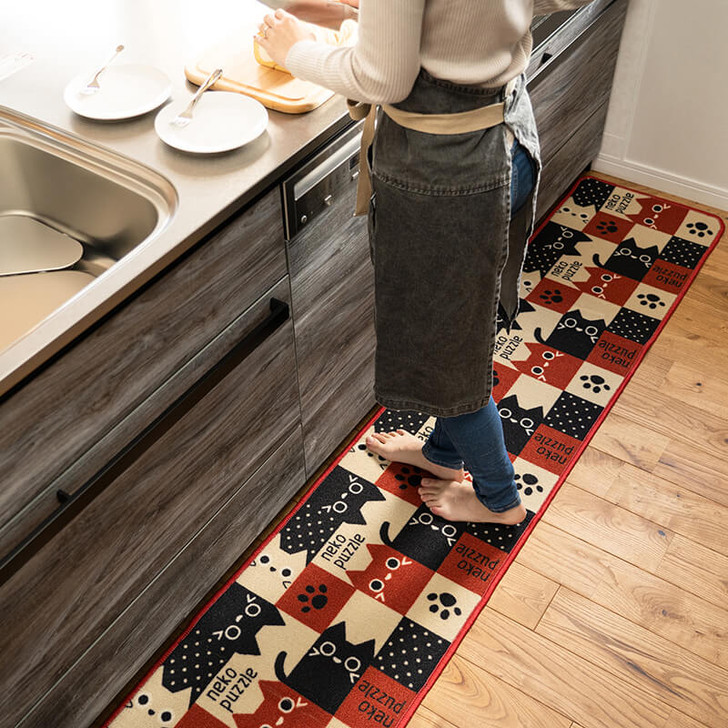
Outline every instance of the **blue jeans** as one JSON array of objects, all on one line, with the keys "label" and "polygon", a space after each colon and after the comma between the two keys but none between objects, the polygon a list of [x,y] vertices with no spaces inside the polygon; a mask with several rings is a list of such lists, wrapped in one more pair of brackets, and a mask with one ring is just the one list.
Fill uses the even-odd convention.
[{"label": "blue jeans", "polygon": [[[506,450],[500,417],[495,402],[491,396],[489,403],[479,410],[461,415],[437,419],[433,431],[423,447],[422,453],[428,461],[441,466],[456,469],[465,466],[473,478],[473,487],[478,498],[491,512],[502,512],[518,506],[521,501],[514,479],[515,472]],[[529,156],[521,146],[515,141],[512,149],[511,214],[517,212],[525,203],[535,183],[534,172]]]}]

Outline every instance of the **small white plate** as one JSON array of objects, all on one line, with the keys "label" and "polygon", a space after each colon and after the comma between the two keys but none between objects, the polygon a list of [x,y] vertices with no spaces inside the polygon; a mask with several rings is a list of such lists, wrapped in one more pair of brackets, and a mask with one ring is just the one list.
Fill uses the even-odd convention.
[{"label": "small white plate", "polygon": [[155,119],[155,129],[159,137],[167,144],[182,151],[203,154],[209,154],[229,151],[240,147],[259,137],[266,129],[268,122],[268,114],[266,109],[259,101],[235,92],[217,91],[209,91],[204,93],[195,107],[192,120],[184,127],[175,126],[170,121],[186,108],[191,98],[168,105],[159,112]]},{"label": "small white plate", "polygon": [[87,118],[98,120],[119,120],[139,116],[156,108],[169,98],[172,86],[168,77],[155,67],[141,64],[114,64],[105,70],[99,78],[100,89],[93,94],[85,94],[81,92],[93,75],[93,70],[76,76],[66,87],[64,94],[64,101],[74,112]]}]

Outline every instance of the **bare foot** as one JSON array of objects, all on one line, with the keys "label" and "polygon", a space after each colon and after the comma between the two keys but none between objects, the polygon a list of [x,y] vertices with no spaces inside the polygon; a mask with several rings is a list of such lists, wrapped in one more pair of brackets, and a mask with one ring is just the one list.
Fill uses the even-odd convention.
[{"label": "bare foot", "polygon": [[441,478],[450,481],[461,481],[464,477],[463,469],[453,469],[436,465],[427,460],[422,452],[423,441],[410,433],[400,429],[395,432],[383,433],[374,433],[366,438],[366,445],[370,450],[392,462],[404,463],[416,466],[430,473],[437,478]]},{"label": "bare foot", "polygon": [[509,525],[515,525],[522,522],[526,517],[526,509],[522,504],[503,512],[494,512],[489,510],[476,496],[473,486],[468,482],[463,482],[424,478],[418,491],[423,501],[430,509],[432,513],[450,521],[489,523],[499,523]]}]

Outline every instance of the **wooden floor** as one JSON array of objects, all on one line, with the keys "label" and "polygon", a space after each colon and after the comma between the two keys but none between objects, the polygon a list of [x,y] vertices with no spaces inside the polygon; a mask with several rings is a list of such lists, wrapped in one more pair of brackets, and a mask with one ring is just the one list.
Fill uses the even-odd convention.
[{"label": "wooden floor", "polygon": [[[407,728],[482,728],[491,726],[521,728],[687,728],[728,727],[728,233],[719,243],[503,579],[488,604]],[[652,190],[656,194],[718,214],[728,223],[728,214]],[[602,175],[610,180],[642,191],[649,188]]]}]

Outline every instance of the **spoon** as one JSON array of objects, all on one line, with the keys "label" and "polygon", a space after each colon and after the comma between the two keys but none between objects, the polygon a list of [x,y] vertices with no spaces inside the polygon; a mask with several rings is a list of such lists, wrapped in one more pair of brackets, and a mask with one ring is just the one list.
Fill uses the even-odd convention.
[{"label": "spoon", "polygon": [[100,85],[98,81],[99,76],[100,76],[117,56],[125,47],[123,44],[119,44],[116,48],[113,54],[99,70],[95,74],[89,83],[79,91],[83,94],[94,94],[100,89]]}]

